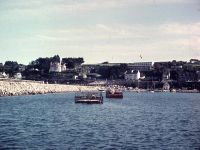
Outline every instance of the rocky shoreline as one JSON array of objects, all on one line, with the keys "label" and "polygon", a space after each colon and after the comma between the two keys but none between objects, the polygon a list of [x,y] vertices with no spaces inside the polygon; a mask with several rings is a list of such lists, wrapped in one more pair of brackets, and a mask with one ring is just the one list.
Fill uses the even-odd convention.
[{"label": "rocky shoreline", "polygon": [[27,82],[20,81],[22,82],[6,81],[0,81],[0,96],[10,96],[27,95],[43,94],[50,93],[68,92],[75,91],[94,91],[98,90],[98,87],[90,86],[71,85],[50,84],[46,84],[34,82]]}]

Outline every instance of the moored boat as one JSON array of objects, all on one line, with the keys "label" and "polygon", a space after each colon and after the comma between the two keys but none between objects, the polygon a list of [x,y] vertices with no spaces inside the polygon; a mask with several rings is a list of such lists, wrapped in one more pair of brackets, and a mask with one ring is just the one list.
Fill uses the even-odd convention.
[{"label": "moored boat", "polygon": [[171,89],[170,92],[176,92],[176,89]]},{"label": "moored boat", "polygon": [[79,92],[75,93],[75,103],[79,103],[94,104],[103,104],[103,97],[101,92]]},{"label": "moored boat", "polygon": [[108,89],[106,92],[106,98],[123,98],[123,92],[119,89]]},{"label": "moored boat", "polygon": [[102,87],[97,89],[99,90],[97,91],[104,92],[106,91],[106,89]]}]

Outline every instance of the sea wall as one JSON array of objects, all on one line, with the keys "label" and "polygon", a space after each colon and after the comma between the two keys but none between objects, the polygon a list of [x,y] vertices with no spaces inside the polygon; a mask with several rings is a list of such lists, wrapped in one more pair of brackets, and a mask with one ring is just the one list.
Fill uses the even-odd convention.
[{"label": "sea wall", "polygon": [[69,85],[51,84],[47,84],[31,82],[31,81],[29,82],[25,81],[27,82],[20,81],[22,82],[8,81],[0,81],[0,96],[9,96],[26,95],[37,94],[54,93],[62,92],[79,91],[91,91],[98,90],[98,87],[90,86]]}]

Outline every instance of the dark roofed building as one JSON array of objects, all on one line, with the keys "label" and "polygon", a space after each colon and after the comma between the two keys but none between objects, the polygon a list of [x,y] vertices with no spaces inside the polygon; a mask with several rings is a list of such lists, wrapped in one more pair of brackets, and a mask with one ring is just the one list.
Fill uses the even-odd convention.
[{"label": "dark roofed building", "polygon": [[153,64],[155,63],[151,62],[137,62],[133,63],[128,63],[127,65],[129,69],[143,71],[149,71],[153,69]]}]

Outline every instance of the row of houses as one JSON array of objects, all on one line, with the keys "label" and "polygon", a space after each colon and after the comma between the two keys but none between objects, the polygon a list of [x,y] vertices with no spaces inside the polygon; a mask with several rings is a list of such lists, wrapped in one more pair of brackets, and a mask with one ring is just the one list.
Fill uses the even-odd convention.
[{"label": "row of houses", "polygon": [[[127,64],[129,70],[124,73],[124,79],[127,80],[139,80],[141,78],[140,75],[140,71],[148,71],[152,70],[153,66],[153,62],[139,62],[137,63],[131,63]],[[91,78],[97,78],[101,77],[101,75],[97,73],[93,73],[92,70],[93,69],[99,70],[97,69],[104,67],[120,66],[122,64],[120,63],[105,63],[107,64],[102,63],[100,64],[84,64],[78,68],[76,68],[76,69],[83,78],[87,78],[87,76]],[[67,69],[66,65],[61,63],[62,62],[54,62],[56,63],[51,63],[50,66],[49,72],[51,73],[55,72],[60,73],[64,72],[63,73],[67,71]],[[77,75],[73,78],[77,79]]]}]

